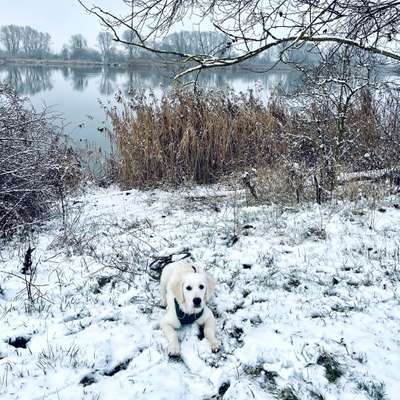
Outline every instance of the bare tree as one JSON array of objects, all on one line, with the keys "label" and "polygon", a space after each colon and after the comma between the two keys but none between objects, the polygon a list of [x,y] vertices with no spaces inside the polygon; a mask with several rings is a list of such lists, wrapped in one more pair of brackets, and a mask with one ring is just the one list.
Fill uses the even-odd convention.
[{"label": "bare tree", "polygon": [[35,47],[37,46],[36,39],[35,37],[37,32],[32,28],[29,26],[25,26],[27,27],[22,28],[21,42],[22,46],[22,51],[24,52],[25,56],[31,56],[35,51]]},{"label": "bare tree", "polygon": [[84,52],[87,50],[88,46],[87,41],[82,34],[76,34],[71,36],[70,41],[71,58],[81,58]]},{"label": "bare tree", "polygon": [[21,27],[14,25],[7,25],[1,27],[0,32],[0,41],[4,46],[9,55],[13,56],[17,55],[20,49],[21,43]]},{"label": "bare tree", "polygon": [[176,50],[183,53],[204,54],[210,54],[217,55],[226,51],[226,44],[229,39],[223,34],[219,32],[207,31],[181,31],[179,32],[174,32],[168,35],[162,40],[160,48],[173,51]]},{"label": "bare tree", "polygon": [[38,58],[44,58],[50,54],[50,47],[51,37],[48,33],[40,32],[29,26],[6,25],[8,26],[2,26],[0,32],[0,39],[9,55],[13,57],[20,55],[27,57]]},{"label": "bare tree", "polygon": [[71,59],[81,59],[95,61],[101,61],[101,56],[97,50],[89,47],[86,38],[81,34],[76,34],[71,36],[68,47],[69,52],[70,53],[66,55]]},{"label": "bare tree", "polygon": [[70,55],[70,51],[67,45],[63,45],[62,49],[60,53],[60,54],[62,58],[62,59],[67,60],[69,59]]},{"label": "bare tree", "polygon": [[[345,44],[400,61],[400,54],[396,47],[399,42],[400,10],[400,0],[323,0],[319,1],[309,0],[178,0],[121,0],[126,6],[126,14],[121,16],[97,6],[89,7],[79,0],[87,11],[97,16],[113,35],[114,39],[127,45],[132,45],[161,54],[172,54],[190,63],[178,77],[182,74],[207,68],[230,66],[252,58],[265,51],[281,44],[287,44],[287,48],[297,47],[306,42],[312,42],[316,44],[331,43]],[[228,38],[224,47],[235,50],[233,54],[189,53],[175,49],[161,49],[154,45],[156,37],[167,34],[179,23],[190,18],[195,18],[203,23],[208,22]],[[131,42],[122,37],[123,30],[132,30],[138,39]]]},{"label": "bare tree", "polygon": [[21,46],[25,56],[27,57],[42,58],[46,57],[50,52],[50,48],[51,36],[47,33],[40,32],[36,30],[29,26],[21,28]]},{"label": "bare tree", "polygon": [[87,40],[80,34],[74,34],[76,35],[72,35],[70,39],[70,44],[71,48],[76,49],[83,49],[87,47]]},{"label": "bare tree", "polygon": [[102,55],[103,61],[105,61],[109,60],[111,55],[112,55],[114,49],[113,44],[113,37],[111,33],[109,32],[100,32],[97,37],[98,46]]},{"label": "bare tree", "polygon": [[126,48],[127,54],[129,60],[133,59],[134,56],[138,56],[141,49],[136,46],[131,45],[128,43],[133,43],[137,41],[138,39],[136,33],[132,30],[125,30],[122,35],[123,39],[127,44],[124,43],[124,47]]}]

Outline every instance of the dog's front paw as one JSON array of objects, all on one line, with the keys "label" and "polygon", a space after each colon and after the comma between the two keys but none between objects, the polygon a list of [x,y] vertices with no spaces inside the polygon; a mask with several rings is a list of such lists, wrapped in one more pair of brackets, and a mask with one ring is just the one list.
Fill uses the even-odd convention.
[{"label": "dog's front paw", "polygon": [[219,351],[221,344],[218,340],[216,340],[211,343],[210,342],[211,349],[213,353],[217,353]]},{"label": "dog's front paw", "polygon": [[179,343],[172,343],[170,344],[169,344],[167,349],[169,357],[179,357],[180,353],[180,348]]}]

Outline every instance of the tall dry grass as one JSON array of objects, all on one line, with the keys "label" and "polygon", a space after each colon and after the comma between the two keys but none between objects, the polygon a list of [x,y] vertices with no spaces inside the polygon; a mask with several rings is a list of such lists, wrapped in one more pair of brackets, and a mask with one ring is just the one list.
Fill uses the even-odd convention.
[{"label": "tall dry grass", "polygon": [[111,158],[117,181],[125,187],[167,183],[179,184],[185,182],[208,183],[216,181],[219,177],[253,168],[268,171],[269,179],[263,181],[275,183],[271,190],[281,190],[299,200],[307,182],[316,182],[324,193],[331,192],[337,183],[337,177],[340,173],[400,166],[400,96],[387,95],[384,103],[378,101],[368,92],[360,92],[347,113],[338,152],[338,122],[328,103],[312,99],[300,107],[283,97],[274,96],[266,105],[251,91],[239,94],[217,90],[199,90],[195,92],[176,87],[157,98],[154,94],[137,91],[126,97],[119,93],[116,106],[104,108],[112,124],[108,132],[115,150]]},{"label": "tall dry grass", "polygon": [[118,174],[121,183],[125,186],[139,185],[157,182],[181,183],[187,181],[202,183],[209,183],[214,181],[220,176],[254,165],[268,165],[277,161],[285,145],[280,138],[282,131],[282,122],[275,106],[267,107],[250,93],[238,95],[217,90],[200,90],[195,93],[182,89],[175,89],[162,95],[161,100],[157,100],[152,93],[137,92],[129,99],[118,96],[119,106],[106,110],[113,128],[109,131],[116,155]]}]

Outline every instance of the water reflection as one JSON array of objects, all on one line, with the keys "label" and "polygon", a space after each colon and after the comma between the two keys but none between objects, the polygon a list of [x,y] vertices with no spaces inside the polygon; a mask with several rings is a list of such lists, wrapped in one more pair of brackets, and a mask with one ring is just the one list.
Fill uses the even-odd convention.
[{"label": "water reflection", "polygon": [[10,86],[19,93],[25,95],[30,95],[47,90],[51,90],[53,86],[51,78],[52,76],[52,70],[46,67],[40,66],[9,66],[0,69],[0,81]]},{"label": "water reflection", "polygon": [[69,78],[70,74],[70,68],[67,66],[65,66],[61,68],[60,69],[63,77],[66,81]]},{"label": "water reflection", "polygon": [[[127,94],[130,89],[152,89],[158,97],[163,90],[171,86],[173,78],[177,71],[171,68],[164,68],[154,64],[141,67],[99,66],[88,65],[47,67],[49,66],[0,65],[0,81],[9,85],[20,94],[29,96],[33,106],[40,107],[45,103],[58,112],[63,114],[68,125],[68,134],[77,144],[89,141],[106,149],[109,145],[103,134],[99,133],[98,128],[103,126],[105,118],[104,110],[99,106],[97,99],[111,100],[115,92],[120,89]],[[287,90],[294,87],[299,78],[298,72],[290,71],[276,71],[262,74],[250,72],[243,69],[221,69],[205,71],[199,75],[199,84],[208,87],[231,88],[238,92],[258,87],[263,100],[266,102],[274,88],[278,85]],[[195,76],[185,76],[184,83],[193,80]]]},{"label": "water reflection", "polygon": [[118,71],[115,71],[117,70],[106,67],[102,69],[101,76],[100,84],[99,88],[99,92],[103,95],[109,96],[116,92],[117,88],[116,84],[117,80],[117,75]]},{"label": "water reflection", "polygon": [[79,91],[81,92],[85,90],[88,86],[89,80],[88,72],[86,68],[84,67],[73,67],[75,68],[70,68],[69,79],[72,83],[74,91]]},{"label": "water reflection", "polygon": [[[126,93],[132,88],[153,88],[166,87],[170,85],[176,71],[171,68],[158,67],[154,65],[139,68],[129,67],[75,66],[50,67],[44,66],[27,66],[8,65],[0,67],[0,81],[9,85],[22,95],[33,95],[48,90],[52,90],[60,79],[70,82],[74,91],[83,92],[88,88],[90,81],[94,80],[98,82],[97,92],[102,95],[109,96],[119,88]],[[298,79],[297,73],[293,71],[280,71],[261,74],[239,69],[231,70],[213,70],[203,72],[199,77],[199,84],[210,87],[228,87],[238,90],[245,90],[258,81],[261,88],[269,92],[278,84],[288,91]],[[194,76],[184,76],[184,83],[194,80]],[[54,78],[57,82],[53,83]]]}]

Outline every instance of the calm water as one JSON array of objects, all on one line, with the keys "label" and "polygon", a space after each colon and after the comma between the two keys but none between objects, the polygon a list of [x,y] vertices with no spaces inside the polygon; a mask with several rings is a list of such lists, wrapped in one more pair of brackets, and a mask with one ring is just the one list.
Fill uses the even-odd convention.
[{"label": "calm water", "polygon": [[[115,92],[119,89],[126,93],[131,88],[153,89],[156,93],[160,93],[172,83],[173,72],[154,66],[134,68],[79,66],[70,67],[24,66],[5,65],[0,67],[0,81],[8,84],[19,93],[28,97],[35,108],[40,109],[45,106],[50,107],[52,111],[62,114],[66,124],[65,133],[70,136],[77,146],[90,146],[101,147],[104,151],[109,148],[107,139],[97,129],[102,126],[105,119],[104,113],[97,100],[112,100]],[[237,91],[244,91],[257,87],[261,88],[261,95],[265,101],[278,84],[289,90],[298,80],[297,72],[290,71],[277,71],[265,73],[256,73],[237,69],[235,70],[222,70],[208,71],[200,76],[201,84],[210,87],[231,88]]]}]

